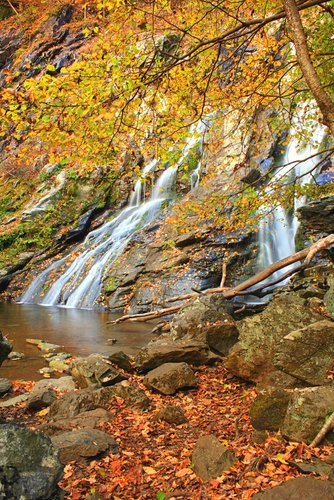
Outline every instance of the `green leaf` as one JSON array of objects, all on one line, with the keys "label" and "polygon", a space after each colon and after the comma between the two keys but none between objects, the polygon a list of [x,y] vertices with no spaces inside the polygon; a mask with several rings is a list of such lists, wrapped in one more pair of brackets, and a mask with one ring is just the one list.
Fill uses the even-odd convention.
[{"label": "green leaf", "polygon": [[56,69],[54,65],[50,64],[48,64],[46,68],[47,68],[48,71],[52,72],[56,71]]},{"label": "green leaf", "polygon": [[157,494],[156,498],[158,499],[156,500],[165,500],[166,496],[166,494],[164,492],[160,491]]}]

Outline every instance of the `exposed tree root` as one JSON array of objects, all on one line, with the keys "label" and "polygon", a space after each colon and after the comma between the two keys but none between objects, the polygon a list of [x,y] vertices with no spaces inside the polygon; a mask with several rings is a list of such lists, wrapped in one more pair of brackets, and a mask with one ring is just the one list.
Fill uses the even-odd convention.
[{"label": "exposed tree root", "polygon": [[[252,294],[262,291],[263,289],[274,285],[284,280],[288,277],[309,266],[311,260],[316,254],[334,244],[334,234],[321,239],[307,248],[300,251],[273,264],[254,276],[232,288],[221,287],[208,289],[200,292],[202,296],[214,293],[222,293],[224,297],[228,299],[240,295],[246,295],[250,293],[249,288],[263,281],[277,271],[298,261],[304,260],[303,264],[287,272],[278,279],[262,285],[256,289],[251,291]],[[108,322],[108,324],[114,324],[126,321],[134,322],[137,321],[142,322],[158,318],[178,311],[184,304],[182,303],[171,307],[145,313],[130,315],[125,315],[113,321]],[[193,298],[198,296],[198,292],[194,292],[186,295],[172,297],[165,302],[188,301]]]}]

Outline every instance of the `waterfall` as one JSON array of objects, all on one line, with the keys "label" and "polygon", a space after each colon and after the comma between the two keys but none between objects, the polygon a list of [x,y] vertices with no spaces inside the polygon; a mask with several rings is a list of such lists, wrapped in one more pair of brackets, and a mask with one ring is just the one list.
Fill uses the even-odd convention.
[{"label": "waterfall", "polygon": [[[258,239],[259,245],[259,253],[257,261],[257,266],[259,271],[284,258],[295,253],[295,239],[299,224],[298,220],[295,214],[296,210],[305,203],[306,197],[300,197],[292,200],[293,211],[287,211],[280,205],[273,208],[263,207],[262,210],[263,216],[260,222],[259,227]],[[312,182],[312,176],[315,167],[319,162],[320,158],[317,154],[319,150],[319,145],[325,136],[324,127],[319,124],[316,129],[312,137],[304,149],[298,151],[298,140],[294,135],[296,131],[292,130],[292,137],[283,157],[282,162],[283,166],[279,167],[274,175],[267,188],[268,194],[277,183],[286,182],[287,178],[291,181],[295,180],[300,184],[306,184]],[[273,274],[269,281],[277,278],[286,272],[290,268],[285,268]]]},{"label": "waterfall", "polygon": [[[160,174],[149,198],[145,200],[145,179],[149,173],[153,171],[158,163],[157,158],[150,162],[143,170],[140,177],[135,184],[128,204],[116,217],[99,228],[89,233],[83,243],[75,248],[71,254],[53,263],[36,278],[23,295],[20,301],[22,303],[36,303],[47,306],[56,305],[77,308],[92,308],[101,293],[103,279],[111,268],[114,261],[123,251],[136,232],[142,229],[160,214],[162,204],[170,199],[170,193],[178,168],[186,159],[192,147],[199,142],[204,140],[199,138],[204,134],[207,126],[202,120],[196,126],[191,126],[190,135],[182,151],[181,156],[175,165],[170,166]],[[61,275],[54,279],[54,275],[65,265],[66,266]]]}]

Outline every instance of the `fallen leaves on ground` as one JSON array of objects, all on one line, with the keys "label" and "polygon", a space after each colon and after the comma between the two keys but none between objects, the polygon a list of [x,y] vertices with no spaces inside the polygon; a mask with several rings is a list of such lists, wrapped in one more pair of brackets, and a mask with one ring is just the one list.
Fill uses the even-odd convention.
[{"label": "fallen leaves on ground", "polygon": [[[184,499],[201,500],[249,499],[257,492],[280,484],[288,479],[302,475],[290,461],[309,460],[314,457],[326,458],[333,449],[327,446],[313,449],[303,444],[285,442],[278,433],[270,433],[263,444],[256,444],[253,440],[254,431],[248,418],[249,406],[256,394],[253,386],[230,377],[221,364],[213,368],[203,367],[196,371],[200,382],[197,390],[181,391],[174,396],[149,395],[153,403],[147,412],[137,412],[125,407],[123,400],[119,398],[111,404],[115,415],[112,421],[103,424],[98,427],[115,438],[119,447],[119,455],[109,455],[85,465],[73,463],[66,465],[60,486],[67,492],[66,498],[71,500],[82,499],[94,493],[97,498],[119,500],[129,499],[144,500]],[[202,435],[213,434],[238,457],[233,467],[214,480],[204,483],[194,474],[191,456],[196,440]],[[189,422],[178,426],[156,420],[156,414],[159,409],[172,404],[181,406]],[[25,424],[33,427],[31,413]],[[23,409],[17,409],[17,417],[24,417]],[[134,377],[140,383],[140,377]],[[11,419],[15,410],[11,410]],[[35,416],[35,422],[41,417]]]}]

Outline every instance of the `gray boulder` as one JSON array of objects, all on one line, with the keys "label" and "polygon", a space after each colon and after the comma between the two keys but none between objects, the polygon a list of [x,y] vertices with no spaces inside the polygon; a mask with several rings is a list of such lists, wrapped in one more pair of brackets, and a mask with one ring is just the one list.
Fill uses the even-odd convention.
[{"label": "gray boulder", "polygon": [[85,358],[81,358],[73,364],[71,372],[79,387],[84,388],[92,386],[98,387],[112,385],[125,379],[126,377],[116,370],[108,360],[97,354],[93,354]]},{"label": "gray boulder", "polygon": [[207,343],[210,348],[222,355],[227,355],[230,350],[237,341],[239,334],[236,323],[232,317],[233,307],[221,294],[211,294],[198,297],[189,304],[182,308],[174,317],[171,327],[171,333],[174,338],[184,338],[195,339]]},{"label": "gray boulder", "polygon": [[0,330],[0,367],[4,360],[6,360],[13,347],[2,333]]},{"label": "gray boulder", "polygon": [[37,430],[47,435],[51,436],[66,431],[70,431],[76,429],[91,429],[95,428],[98,424],[111,421],[113,417],[111,413],[106,410],[102,408],[97,408],[97,409],[80,413],[74,417],[70,417],[61,419],[54,422],[49,422],[38,426]]},{"label": "gray boulder", "polygon": [[277,431],[283,423],[291,396],[291,394],[286,390],[273,387],[268,387],[260,391],[251,405],[249,414],[251,423],[256,430],[261,431],[265,430],[272,431]]},{"label": "gray boulder", "polygon": [[0,396],[1,396],[9,392],[12,386],[11,381],[5,378],[0,378]]},{"label": "gray boulder", "polygon": [[157,339],[152,341],[144,348],[139,352],[135,359],[135,365],[139,372],[147,372],[165,363],[185,362],[197,366],[205,364],[209,364],[219,359],[216,355],[211,352],[206,342],[196,340],[187,338],[178,339],[174,340],[170,334],[163,334]]},{"label": "gray boulder", "polygon": [[79,429],[69,432],[65,432],[52,437],[51,440],[53,444],[59,451],[60,459],[63,464],[65,464],[71,461],[81,462],[85,462],[101,455],[111,450],[113,454],[118,454],[118,449],[115,439],[101,431],[93,429]]},{"label": "gray boulder", "polygon": [[57,398],[56,393],[53,389],[49,388],[45,389],[36,390],[32,392],[26,402],[27,409],[31,411],[39,411],[44,408],[49,407]]},{"label": "gray boulder", "polygon": [[198,381],[193,372],[187,363],[166,363],[149,372],[144,378],[143,382],[146,387],[154,389],[163,394],[170,395],[175,393],[179,389],[187,387],[197,387]]},{"label": "gray boulder", "polygon": [[276,368],[304,382],[308,385],[324,385],[327,381],[326,374],[333,367],[334,347],[334,322],[326,320],[322,320],[290,333],[279,342],[274,355],[274,364]]},{"label": "gray boulder", "polygon": [[57,484],[62,476],[63,468],[58,456],[58,452],[48,437],[36,432],[21,428],[11,424],[0,425],[0,498],[5,499],[40,500],[52,499],[55,500],[61,497]]},{"label": "gray boulder", "polygon": [[332,482],[319,480],[314,478],[308,478],[301,477],[294,479],[292,479],[278,486],[269,489],[263,492],[255,494],[251,499],[262,500],[300,500],[301,498],[307,500],[333,500],[334,496],[334,485]]},{"label": "gray boulder", "polygon": [[194,472],[204,481],[208,481],[221,475],[224,471],[229,469],[235,463],[235,456],[223,445],[220,442],[214,435],[207,435],[199,438],[196,443],[192,456],[192,462],[194,465]]},{"label": "gray boulder", "polygon": [[75,382],[71,376],[65,376],[58,378],[54,378],[44,379],[37,382],[33,388],[31,394],[32,394],[42,389],[52,388],[53,389],[58,389],[63,392],[69,392],[75,390]]},{"label": "gray boulder", "polygon": [[226,368],[233,374],[243,379],[272,386],[291,387],[302,385],[301,381],[277,369],[274,364],[274,358],[278,343],[291,332],[300,329],[323,319],[321,315],[305,306],[305,300],[296,293],[281,294],[276,296],[262,313],[246,318],[238,323],[239,333],[239,341],[232,349],[225,362]]},{"label": "gray boulder", "polygon": [[[284,421],[281,427],[281,432],[283,436],[292,441],[311,443],[322,427],[325,423],[325,419],[328,414],[333,412],[334,406],[334,387],[330,386],[324,386],[322,387],[315,387],[295,390],[292,395],[289,403]],[[333,440],[333,430],[326,437]]]},{"label": "gray boulder", "polygon": [[143,391],[139,388],[135,386],[126,386],[119,384],[114,386],[105,387],[95,390],[91,388],[68,393],[58,399],[50,405],[49,416],[50,420],[57,420],[77,415],[85,411],[89,411],[98,408],[107,408],[112,404],[115,397],[123,398],[125,405],[132,409],[145,409],[149,406],[150,401]]}]

